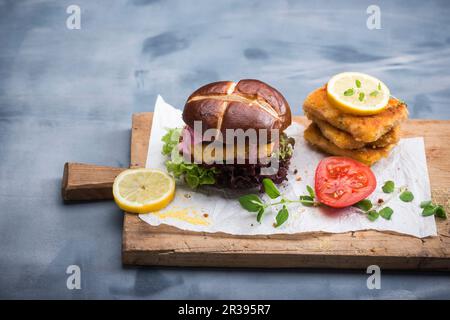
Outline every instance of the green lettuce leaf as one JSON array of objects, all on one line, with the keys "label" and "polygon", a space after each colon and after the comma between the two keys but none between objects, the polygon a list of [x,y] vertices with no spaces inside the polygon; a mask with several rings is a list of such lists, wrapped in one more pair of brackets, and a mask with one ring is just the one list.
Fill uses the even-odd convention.
[{"label": "green lettuce leaf", "polygon": [[162,150],[162,154],[165,155],[170,155],[173,149],[177,146],[179,142],[182,129],[183,128],[175,128],[171,129],[168,129],[166,134],[161,139],[164,144]]},{"label": "green lettuce leaf", "polygon": [[168,172],[178,179],[183,179],[193,190],[202,185],[210,185],[215,184],[217,171],[215,168],[205,168],[198,165],[198,164],[186,162],[182,155],[179,153],[177,148],[182,130],[181,128],[177,128],[173,129],[168,129],[168,131],[162,138],[163,143],[162,153],[169,156],[170,158],[165,164]]}]

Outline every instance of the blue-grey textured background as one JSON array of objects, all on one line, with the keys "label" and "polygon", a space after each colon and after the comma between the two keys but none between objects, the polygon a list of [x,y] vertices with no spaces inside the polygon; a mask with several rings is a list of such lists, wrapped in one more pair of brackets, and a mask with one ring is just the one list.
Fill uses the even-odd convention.
[{"label": "blue-grey textured background", "polygon": [[[88,204],[63,205],[59,194],[60,182],[64,161],[75,161],[125,167],[129,164],[130,121],[132,112],[151,111],[157,94],[161,94],[170,103],[182,107],[187,96],[200,85],[211,81],[252,77],[268,82],[284,93],[296,114],[300,114],[302,101],[308,92],[326,82],[336,72],[351,70],[366,72],[384,79],[393,94],[409,103],[412,118],[450,119],[450,1],[239,1],[135,0],[113,1],[32,1],[0,0],[0,298],[9,298],[377,298],[450,298],[450,277],[446,274],[383,272],[382,290],[367,290],[366,284],[367,275],[363,272],[317,270],[241,270],[122,267],[120,259],[122,214],[112,202]],[[82,272],[82,291],[66,289],[66,267],[72,264],[80,265]],[[66,25],[66,9],[71,3],[81,6],[81,30],[67,30]],[[366,9],[371,3],[381,6],[381,30],[368,30]]]}]

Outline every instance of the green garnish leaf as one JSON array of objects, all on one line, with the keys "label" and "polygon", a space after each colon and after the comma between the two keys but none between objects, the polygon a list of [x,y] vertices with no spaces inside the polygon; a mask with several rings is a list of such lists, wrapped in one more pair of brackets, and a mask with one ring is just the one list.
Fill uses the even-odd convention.
[{"label": "green garnish leaf", "polygon": [[443,206],[439,205],[435,205],[431,203],[430,204],[424,207],[422,212],[422,216],[429,216],[434,215],[438,217],[443,219],[447,219],[447,215]]},{"label": "green garnish leaf", "polygon": [[370,94],[370,96],[375,97],[377,96],[379,92],[376,90],[374,92],[373,90]]},{"label": "green garnish leaf", "polygon": [[276,199],[277,198],[281,195],[280,192],[271,179],[265,178],[264,177],[263,182],[264,190],[267,195],[272,199]]},{"label": "green garnish leaf", "polygon": [[263,207],[258,211],[257,218],[257,222],[261,223],[262,218],[265,211],[265,208]]},{"label": "green garnish leaf", "polygon": [[344,96],[351,96],[355,93],[354,92],[353,88],[349,88],[351,89],[347,89],[344,93]]},{"label": "green garnish leaf", "polygon": [[381,90],[381,82],[380,84],[379,82],[377,87],[380,92]]},{"label": "green garnish leaf", "polygon": [[422,209],[423,207],[422,216],[429,216],[434,215],[438,217],[443,219],[447,219],[447,215],[443,206],[441,205],[437,205],[433,204],[431,200],[427,200],[429,201],[423,201],[419,204]]},{"label": "green garnish leaf", "polygon": [[289,215],[289,213],[285,205],[283,207],[278,213],[276,217],[276,223],[275,227],[279,227],[280,226],[288,219]]},{"label": "green garnish leaf", "polygon": [[368,212],[367,211],[367,216],[370,221],[374,221],[378,219],[379,215],[379,214],[376,210],[372,210]]},{"label": "green garnish leaf", "polygon": [[357,79],[356,79],[355,83],[357,88],[360,88],[361,86],[361,81]]},{"label": "green garnish leaf", "polygon": [[387,220],[391,220],[390,219],[394,211],[390,207],[386,207],[384,208],[379,211],[379,215],[385,219]]},{"label": "green garnish leaf", "polygon": [[394,192],[395,188],[395,183],[393,181],[389,180],[390,181],[386,181],[382,188],[383,192],[386,193],[390,193]]},{"label": "green garnish leaf", "polygon": [[400,199],[405,202],[410,202],[414,199],[414,195],[408,190],[403,191],[400,195]]},{"label": "green garnish leaf", "polygon": [[438,205],[436,208],[435,212],[435,216],[436,216],[443,219],[447,219],[447,215],[444,208],[442,207],[444,206]]},{"label": "green garnish leaf", "polygon": [[248,195],[244,195],[239,198],[239,202],[244,209],[251,212],[258,212],[262,209],[264,209],[264,204],[257,194],[250,194]]},{"label": "green garnish leaf", "polygon": [[362,210],[367,212],[368,211],[373,207],[372,202],[368,199],[364,199],[353,205],[353,206],[358,208]]},{"label": "green garnish leaf", "polygon": [[309,207],[314,206],[315,202],[314,203],[314,198],[310,197],[312,196],[303,195],[299,197],[299,200],[302,205],[307,206]]},{"label": "green garnish leaf", "polygon": [[306,188],[311,198],[314,199],[315,197],[315,192],[313,188],[311,186],[307,185]]},{"label": "green garnish leaf", "polygon": [[428,206],[432,205],[432,201],[430,200],[426,201],[422,201],[420,204],[420,207],[423,208],[427,207]]},{"label": "green garnish leaf", "polygon": [[360,92],[359,95],[358,99],[360,99],[358,100],[362,102],[364,100],[365,94],[362,92]]},{"label": "green garnish leaf", "polygon": [[423,216],[430,216],[435,214],[437,207],[431,204],[432,205],[429,205],[423,208],[422,215]]}]

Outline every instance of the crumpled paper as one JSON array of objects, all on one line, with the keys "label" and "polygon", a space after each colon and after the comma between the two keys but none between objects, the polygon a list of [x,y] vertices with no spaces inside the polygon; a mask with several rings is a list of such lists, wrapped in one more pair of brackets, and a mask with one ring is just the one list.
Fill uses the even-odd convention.
[{"label": "crumpled paper", "polygon": [[[392,151],[389,157],[381,160],[372,167],[378,182],[377,189],[369,198],[375,203],[379,198],[386,200],[392,197],[387,205],[394,210],[391,220],[386,220],[381,217],[372,222],[355,208],[335,209],[323,207],[306,207],[299,204],[288,205],[289,219],[281,226],[275,229],[274,225],[276,213],[280,208],[275,207],[264,215],[262,223],[256,222],[256,214],[248,212],[241,207],[237,199],[238,193],[204,187],[195,192],[182,183],[178,183],[175,197],[172,203],[161,211],[138,215],[142,220],[154,226],[162,224],[170,225],[185,230],[207,232],[222,232],[236,235],[279,234],[283,233],[287,234],[318,231],[322,232],[337,233],[369,229],[407,234],[421,238],[436,235],[436,224],[433,216],[423,217],[419,205],[421,201],[431,199],[430,185],[428,176],[423,137],[402,139]],[[317,164],[325,155],[310,147],[303,139],[304,127],[294,122],[285,132],[296,140],[294,153],[292,158],[288,182],[280,188],[283,194],[292,199],[306,193],[306,185],[314,186],[314,174]],[[182,127],[184,123],[181,117],[181,110],[175,108],[165,102],[162,97],[158,96],[155,107],[148,152],[146,167],[166,170],[164,162],[168,159],[161,154],[162,146],[161,138],[168,128]],[[414,200],[408,203],[402,202],[397,195],[387,195],[382,192],[381,187],[386,180],[393,180],[397,186],[406,186],[415,196]],[[262,200],[269,201],[268,197],[264,195]]]}]

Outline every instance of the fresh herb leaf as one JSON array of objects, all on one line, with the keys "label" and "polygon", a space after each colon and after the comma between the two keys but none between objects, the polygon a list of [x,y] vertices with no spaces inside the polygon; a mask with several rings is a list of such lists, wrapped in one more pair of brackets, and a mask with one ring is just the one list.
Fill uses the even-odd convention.
[{"label": "fresh herb leaf", "polygon": [[361,86],[361,81],[357,79],[356,79],[355,83],[357,88],[360,88]]},{"label": "fresh herb leaf", "polygon": [[379,211],[379,215],[385,219],[387,220],[391,220],[390,219],[394,211],[390,207],[386,207],[384,208]]},{"label": "fresh herb leaf", "polygon": [[358,208],[362,210],[367,212],[368,211],[373,207],[372,202],[368,199],[364,199],[353,205],[353,206]]},{"label": "fresh herb leaf", "polygon": [[264,204],[257,194],[250,194],[248,195],[244,195],[239,198],[239,202],[244,209],[251,212],[259,212],[263,207],[264,209]]},{"label": "fresh herb leaf", "polygon": [[315,197],[315,192],[313,188],[311,186],[307,185],[306,188],[311,198],[314,199]]},{"label": "fresh herb leaf", "polygon": [[432,205],[432,201],[430,200],[426,201],[422,201],[420,204],[420,207],[423,208],[427,207],[428,206]]},{"label": "fresh herb leaf", "polygon": [[264,190],[267,195],[272,199],[276,199],[277,198],[281,195],[280,192],[271,179],[267,178],[264,178],[263,181]]},{"label": "fresh herb leaf", "polygon": [[422,209],[423,207],[422,216],[429,216],[434,215],[438,217],[443,219],[447,219],[447,215],[443,206],[441,205],[437,205],[433,204],[431,200],[427,200],[429,201],[423,201],[419,204]]},{"label": "fresh herb leaf", "polygon": [[344,93],[344,96],[352,96],[354,94],[354,90],[353,88],[349,88],[351,89],[347,89]]},{"label": "fresh herb leaf", "polygon": [[435,214],[437,207],[431,204],[432,205],[429,205],[423,208],[422,215],[423,216],[430,216]]},{"label": "fresh herb leaf", "polygon": [[289,215],[289,213],[285,205],[283,207],[278,213],[276,217],[276,223],[275,227],[279,227],[280,226],[288,219]]},{"label": "fresh herb leaf", "polygon": [[373,90],[370,94],[370,96],[375,97],[377,96],[379,92],[376,90],[374,92]]},{"label": "fresh herb leaf", "polygon": [[386,181],[382,188],[383,192],[386,193],[390,193],[394,192],[395,188],[395,183],[393,181],[389,180],[390,181]]},{"label": "fresh herb leaf", "polygon": [[400,199],[405,202],[410,202],[414,199],[414,195],[408,190],[403,191],[400,195]]},{"label": "fresh herb leaf", "polygon": [[443,219],[447,219],[447,215],[444,208],[442,207],[444,206],[438,205],[437,206],[435,212],[435,216],[436,216]]},{"label": "fresh herb leaf", "polygon": [[315,192],[313,188],[311,186],[307,185],[306,187],[308,194],[306,195],[301,195],[299,198],[299,202],[303,205],[305,206],[310,207],[314,206],[318,204],[315,200]]},{"label": "fresh herb leaf", "polygon": [[314,198],[310,197],[312,196],[303,195],[299,197],[300,201],[299,201],[302,205],[307,206],[309,207],[314,206],[315,202],[314,203]]},{"label": "fresh herb leaf", "polygon": [[377,87],[380,92],[381,90],[381,82],[380,84],[379,82]]},{"label": "fresh herb leaf", "polygon": [[376,210],[372,210],[368,212],[367,211],[367,216],[369,220],[373,222],[374,221],[378,219],[379,215],[379,214]]},{"label": "fresh herb leaf", "polygon": [[364,100],[365,94],[362,92],[360,92],[359,95],[358,99],[360,99],[358,100],[362,102]]},{"label": "fresh herb leaf", "polygon": [[257,222],[261,223],[262,218],[265,211],[265,208],[263,207],[259,209],[257,216]]}]

